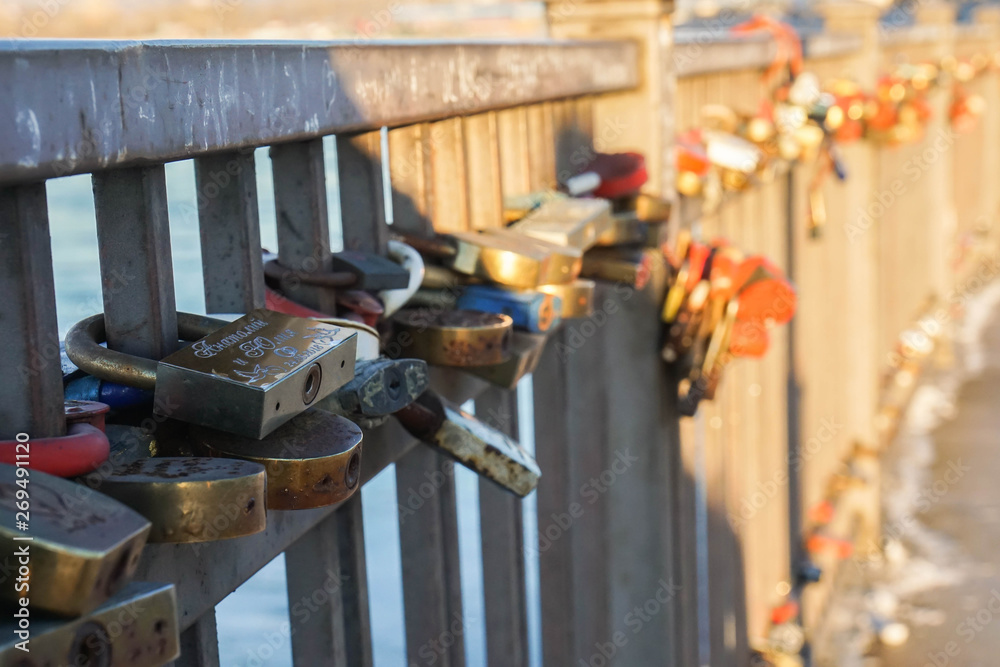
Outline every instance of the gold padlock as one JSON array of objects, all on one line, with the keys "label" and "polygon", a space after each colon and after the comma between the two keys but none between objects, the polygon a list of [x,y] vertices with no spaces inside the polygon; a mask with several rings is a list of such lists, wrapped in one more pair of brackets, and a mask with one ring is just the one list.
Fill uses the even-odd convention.
[{"label": "gold padlock", "polygon": [[293,510],[329,506],[348,499],[360,486],[362,430],[346,418],[313,408],[287,423],[262,440],[254,440],[204,427],[191,427],[191,436],[197,447],[210,456],[242,459],[262,464],[266,472],[266,508],[277,510]]},{"label": "gold padlock", "polygon": [[546,282],[552,282],[553,272],[550,253],[543,248],[530,242],[526,237],[514,238],[470,232],[460,232],[450,236],[454,246],[452,255],[444,258],[445,265],[456,272],[485,279],[495,283],[514,287],[531,288]]},{"label": "gold padlock", "polygon": [[625,212],[613,215],[612,226],[597,239],[594,245],[603,247],[608,246],[629,245],[642,244],[647,242],[649,238],[651,225],[642,221],[635,213]]},{"label": "gold padlock", "polygon": [[590,250],[585,254],[583,268],[581,273],[585,278],[632,285],[637,289],[641,289],[647,284],[651,277],[653,268],[653,256],[642,249],[636,249],[617,247],[598,247]]},{"label": "gold padlock", "polygon": [[85,486],[26,468],[0,464],[0,555],[18,574],[0,588],[0,596],[19,606],[29,603],[32,610],[44,610],[63,615],[80,615],[99,606],[126,584],[134,572],[150,529],[149,522],[130,508]]},{"label": "gold padlock", "polygon": [[178,614],[174,584],[133,582],[98,607],[85,615],[69,619],[60,619],[44,615],[30,615],[30,625],[27,629],[21,624],[16,610],[0,623],[0,665],[15,667],[137,667],[158,667],[169,663],[180,656]]},{"label": "gold padlock", "polygon": [[391,320],[393,335],[385,347],[390,356],[402,355],[425,360],[429,364],[466,367],[500,364],[510,357],[510,342],[513,320],[507,315],[464,310],[406,309],[396,313]]},{"label": "gold padlock", "polygon": [[561,246],[569,246],[582,250],[590,248],[595,242],[612,224],[611,206],[608,201],[601,199],[573,199],[565,198],[548,201],[526,215],[523,219],[511,225],[510,229],[534,238],[549,242]]},{"label": "gold padlock", "polygon": [[542,285],[538,287],[538,291],[560,298],[562,306],[561,319],[574,319],[590,317],[594,311],[594,303],[595,281],[581,278],[569,283],[550,285]]},{"label": "gold padlock", "polygon": [[547,254],[549,258],[549,272],[541,276],[538,284],[562,283],[572,281],[578,277],[581,269],[583,251],[575,247],[555,243],[538,238],[528,237],[511,229],[492,229],[486,231],[481,235],[508,239],[516,243],[526,242],[537,247]]},{"label": "gold padlock", "polygon": [[265,499],[265,468],[257,463],[235,459],[195,457],[165,457],[142,459],[114,468],[107,474],[93,475],[94,488],[130,507],[148,519],[152,525],[148,542],[184,543],[213,541],[258,533],[266,528]]}]

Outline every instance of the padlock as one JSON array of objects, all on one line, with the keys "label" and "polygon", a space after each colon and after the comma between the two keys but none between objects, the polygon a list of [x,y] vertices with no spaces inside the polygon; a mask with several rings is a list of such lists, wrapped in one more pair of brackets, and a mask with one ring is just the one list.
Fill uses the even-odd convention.
[{"label": "padlock", "polygon": [[523,377],[534,372],[537,367],[543,353],[547,339],[545,335],[514,331],[511,341],[511,352],[510,359],[495,365],[467,367],[463,371],[483,379],[498,387],[505,389],[514,389]]},{"label": "padlock", "polygon": [[477,366],[497,364],[509,358],[513,321],[508,315],[461,310],[405,309],[396,313],[391,320],[393,336],[385,346],[387,353],[392,357],[403,355],[425,360],[429,364],[448,366]]},{"label": "padlock", "polygon": [[66,420],[66,435],[46,438],[32,438],[29,457],[28,446],[18,440],[0,441],[0,463],[15,465],[21,464],[31,469],[61,477],[75,477],[90,472],[107,460],[110,452],[110,445],[105,432],[104,415],[110,409],[106,404],[90,401],[68,400],[63,403]]},{"label": "padlock", "polygon": [[293,510],[328,506],[348,499],[360,487],[360,475],[362,432],[358,426],[344,417],[316,409],[310,409],[280,427],[261,440],[253,439],[201,426],[193,426],[190,430],[191,437],[199,451],[209,456],[243,459],[263,465],[266,471],[266,508],[273,510]]},{"label": "padlock", "polygon": [[349,250],[332,254],[330,270],[323,272],[312,272],[298,271],[281,265],[272,253],[265,256],[265,275],[274,286],[281,288],[293,281],[299,284],[335,289],[349,289],[369,291],[389,290],[407,288],[409,281],[409,271],[387,258],[376,254]]},{"label": "padlock", "polygon": [[677,191],[684,196],[692,197],[699,196],[702,191],[702,182],[709,172],[712,164],[705,151],[703,138],[700,130],[693,130],[677,136],[675,149],[677,176],[676,185]]},{"label": "padlock", "polygon": [[145,389],[155,389],[154,413],[192,423],[206,425],[259,439],[353,378],[357,335],[351,330],[258,308],[232,323],[178,312],[179,333],[182,338],[198,340],[159,361],[143,359],[100,347],[105,337],[103,315],[96,315],[75,325],[66,337],[66,353],[83,370],[96,377]]},{"label": "padlock", "polygon": [[527,236],[511,229],[487,229],[480,235],[509,239],[517,243],[524,242],[535,245],[548,254],[549,258],[549,272],[539,284],[570,282],[578,277],[581,269],[583,251],[578,248],[555,243],[538,238]]},{"label": "padlock", "polygon": [[599,199],[566,199],[553,199],[546,202],[519,221],[510,226],[511,230],[561,246],[570,246],[583,251],[593,246],[597,238],[612,226],[611,206],[607,200]]},{"label": "padlock", "polygon": [[670,201],[659,196],[647,193],[640,193],[636,195],[615,200],[612,206],[612,214],[615,219],[622,217],[636,220],[641,223],[657,225],[668,222],[672,209],[672,205]]},{"label": "padlock", "polygon": [[[571,254],[571,249],[552,245],[526,236],[505,230],[494,230],[490,233],[460,232],[432,239],[418,239],[403,235],[399,237],[426,255],[439,258],[448,268],[458,273],[483,279],[497,284],[522,288],[534,288],[541,284],[566,282],[576,277],[574,271],[578,273],[579,256]],[[554,250],[560,251],[558,255],[554,255]]]},{"label": "padlock", "polygon": [[797,298],[794,287],[785,277],[781,269],[765,256],[753,256],[748,258],[740,265],[735,278],[740,305],[737,319],[762,324],[784,324],[791,320],[797,306]]},{"label": "padlock", "polygon": [[31,613],[29,629],[21,623],[17,612],[6,615],[0,625],[0,665],[13,667],[158,667],[170,663],[180,655],[180,645],[175,585],[165,583],[133,582],[95,609],[77,618],[61,619],[43,614]]},{"label": "padlock", "polygon": [[703,132],[706,142],[706,153],[711,163],[720,169],[723,185],[729,190],[742,190],[749,186],[751,177],[758,169],[763,158],[763,152],[751,142],[734,135],[715,132]]},{"label": "padlock", "polygon": [[417,401],[395,415],[397,419],[414,437],[436,448],[482,476],[491,480],[507,490],[523,497],[536,488],[541,473],[534,458],[513,439],[466,413],[431,391],[426,391]]},{"label": "padlock", "polygon": [[379,419],[395,412],[411,402],[427,388],[429,381],[427,365],[422,359],[390,359],[380,356],[380,340],[378,331],[365,325],[329,318],[319,320],[329,324],[353,328],[357,333],[358,347],[354,378],[326,398],[316,403],[317,408],[343,416],[363,426],[374,426]]},{"label": "padlock", "polygon": [[594,281],[585,279],[578,279],[572,282],[550,285],[542,285],[538,287],[538,291],[557,297],[561,304],[561,316],[564,320],[590,317],[594,311],[594,296],[596,285]]},{"label": "padlock", "polygon": [[637,249],[618,247],[596,247],[585,253],[581,272],[581,276],[588,279],[627,284],[641,290],[649,281],[653,273],[654,252],[641,249]]},{"label": "padlock", "polygon": [[544,333],[557,327],[561,321],[562,304],[560,298],[541,291],[514,291],[492,286],[474,285],[464,289],[455,304],[458,309],[503,314],[510,317],[514,328],[533,333]]},{"label": "padlock", "polygon": [[568,198],[566,194],[553,190],[543,190],[521,195],[504,196],[503,201],[504,219],[505,223],[509,224],[520,220],[547,202]]},{"label": "padlock", "polygon": [[582,172],[568,179],[564,185],[568,193],[575,196],[587,194],[606,199],[614,199],[635,196],[648,179],[644,156],[639,153],[628,152],[612,154],[597,153]]},{"label": "padlock", "polygon": [[795,569],[795,584],[798,589],[808,584],[817,583],[822,579],[822,569],[818,566],[810,561],[803,561],[798,564]]},{"label": "padlock", "polygon": [[85,486],[23,467],[0,464],[0,558],[18,575],[0,589],[0,596],[16,604],[22,599],[30,599],[31,610],[43,610],[62,615],[79,615],[94,609],[116,593],[133,575],[150,529],[149,522],[130,508]]},{"label": "padlock", "polygon": [[105,473],[92,475],[87,481],[93,488],[131,508],[146,518],[152,524],[147,542],[170,543],[187,543],[213,541],[249,535],[263,531],[266,526],[265,503],[265,468],[258,463],[234,459],[198,457],[163,457],[141,459],[116,467]]},{"label": "padlock", "polygon": [[630,245],[641,245],[650,244],[651,238],[651,225],[640,220],[636,213],[624,212],[615,214],[612,219],[612,226],[597,238],[594,245],[600,247]]},{"label": "padlock", "polygon": [[850,558],[854,552],[854,544],[849,540],[832,536],[818,529],[812,533],[806,541],[806,549],[809,554],[814,555],[832,554],[837,560],[844,560]]}]

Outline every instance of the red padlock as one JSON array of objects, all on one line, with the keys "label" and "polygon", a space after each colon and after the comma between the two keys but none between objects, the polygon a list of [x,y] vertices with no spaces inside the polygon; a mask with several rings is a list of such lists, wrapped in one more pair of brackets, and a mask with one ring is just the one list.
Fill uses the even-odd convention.
[{"label": "red padlock", "polygon": [[28,440],[0,441],[0,463],[18,465],[61,477],[75,477],[91,472],[109,459],[110,445],[104,430],[105,414],[110,409],[106,404],[89,401],[65,401],[64,408],[67,425],[66,435],[46,438],[31,438],[29,433]]}]

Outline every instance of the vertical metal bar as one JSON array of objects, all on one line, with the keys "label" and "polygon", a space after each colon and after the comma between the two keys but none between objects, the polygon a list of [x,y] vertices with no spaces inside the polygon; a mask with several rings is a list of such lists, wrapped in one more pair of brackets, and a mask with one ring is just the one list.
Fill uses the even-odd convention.
[{"label": "vertical metal bar", "polygon": [[424,237],[433,235],[433,226],[431,221],[432,169],[430,139],[431,125],[420,124],[389,130],[389,156],[393,218],[392,225],[394,229]]},{"label": "vertical metal bar", "polygon": [[528,153],[528,130],[527,111],[525,107],[517,107],[497,112],[498,141],[500,148],[500,157],[502,192],[505,197],[523,195],[531,192],[530,165]]},{"label": "vertical metal bar", "polygon": [[465,155],[468,172],[468,186],[467,195],[469,206],[469,222],[472,229],[484,229],[500,227],[504,225],[499,151],[496,114],[487,113],[463,118],[463,133],[465,144]]},{"label": "vertical metal bar", "polygon": [[[600,286],[598,303],[606,322],[602,330],[602,381],[606,386],[607,413],[614,416],[607,424],[605,460],[597,480],[606,495],[607,518],[602,538],[608,545],[609,608],[611,639],[616,646],[615,659],[619,664],[679,667],[677,627],[678,588],[683,583],[675,578],[675,536],[678,526],[674,488],[679,444],[673,426],[678,418],[663,363],[649,363],[659,353],[660,327],[657,314],[665,292],[665,267],[659,266],[648,286],[639,291],[622,284]],[[616,635],[629,641],[616,641]]]},{"label": "vertical metal bar", "polygon": [[[405,510],[400,513],[400,532],[407,659],[410,664],[439,664],[445,667],[462,667],[465,663],[456,496],[453,463],[430,448],[421,446],[410,452],[395,464],[398,505]],[[410,151],[392,157],[391,177],[399,171],[399,161],[412,160],[413,172],[404,172],[403,183],[407,194],[393,186],[394,209],[414,212],[429,211],[436,227],[443,223],[447,229],[468,224],[464,201],[464,163],[461,140],[461,119],[450,119],[421,129],[414,135],[397,139],[396,145],[410,146]],[[399,222],[408,232],[429,233],[421,214],[407,213]],[[460,201],[463,210],[454,210]],[[441,218],[445,209],[449,217]]]},{"label": "vertical metal bar", "polygon": [[450,118],[432,124],[429,139],[433,177],[431,183],[431,216],[435,229],[440,232],[466,231],[469,227],[469,211],[466,186],[467,177],[463,137],[462,118]]},{"label": "vertical metal bar", "polygon": [[0,439],[13,439],[21,431],[33,437],[57,436],[65,433],[65,423],[51,245],[45,186],[43,182],[24,186],[0,188],[0,291],[4,296],[4,306],[0,311],[0,336],[4,340],[5,351],[0,357],[0,376],[7,378],[0,393]]},{"label": "vertical metal bar", "polygon": [[195,169],[206,308],[207,313],[244,313],[264,305],[265,293],[262,263],[255,161],[251,150],[203,156],[195,159]]},{"label": "vertical metal bar", "polygon": [[527,107],[527,130],[530,190],[535,191],[556,189],[556,164],[555,155],[556,143],[554,134],[551,103],[542,103]]},{"label": "vertical metal bar", "polygon": [[[270,153],[273,169],[274,192],[277,226],[279,263],[291,271],[310,273],[329,270],[331,266],[329,222],[325,176],[325,165],[322,138],[302,142],[271,146]],[[333,291],[299,285],[289,290],[292,298],[312,308],[331,313],[336,309]]]},{"label": "vertical metal bar", "polygon": [[543,646],[543,665],[576,665],[581,659],[586,664],[597,650],[596,644],[612,641],[610,609],[608,498],[599,480],[606,466],[608,409],[606,383],[594,381],[593,369],[603,366],[604,331],[589,320],[570,323],[552,335],[534,376],[536,458],[547,479],[538,489],[538,544],[531,546],[539,552]]},{"label": "vertical metal bar", "polygon": [[[527,667],[529,658],[527,635],[527,602],[522,501],[490,481],[480,478],[479,490],[486,627],[487,664],[493,667]],[[517,398],[515,392],[491,388],[476,399],[476,414],[485,421],[516,439],[518,434]]]},{"label": "vertical metal bar", "polygon": [[293,663],[299,665],[372,667],[372,655],[361,495],[356,494],[335,512],[314,527],[288,549],[285,557],[291,628]]},{"label": "vertical metal bar", "polygon": [[[293,625],[297,623],[293,607],[301,598],[311,599],[318,592],[316,572],[326,572],[323,583],[328,601],[318,613],[306,618],[292,634],[294,664],[370,666],[372,662],[371,639],[361,495],[357,494],[330,517],[310,531],[286,551],[287,586]],[[386,238],[381,168],[381,146],[378,132],[352,137],[338,137],[337,155],[341,189],[342,222],[345,247],[365,251],[376,251],[381,242],[383,251]],[[324,262],[329,259],[329,233],[325,215],[305,230],[308,234],[326,240]],[[310,193],[312,197],[323,198],[325,212],[325,191]],[[279,216],[279,242],[282,221]],[[318,153],[322,161],[322,144]]]},{"label": "vertical metal bar", "polygon": [[[418,447],[396,463],[397,500],[401,507],[410,507],[411,511],[400,516],[400,540],[402,553],[404,610],[408,664],[426,664],[431,654],[442,667],[465,667],[464,620],[462,608],[454,464],[429,447]],[[411,508],[413,496],[424,500],[422,506]],[[427,498],[424,489],[433,489]]]},{"label": "vertical metal bar", "polygon": [[205,613],[183,632],[180,637],[180,656],[173,663],[174,667],[219,667],[220,661],[218,647],[217,630],[215,609],[214,608]]},{"label": "vertical metal bar", "polygon": [[388,236],[385,215],[380,132],[376,131],[359,135],[336,136],[344,244],[345,249],[366,251],[385,255]]},{"label": "vertical metal bar", "polygon": [[106,326],[109,347],[130,354],[159,359],[177,348],[177,325],[164,169],[162,165],[108,171],[92,174]]}]

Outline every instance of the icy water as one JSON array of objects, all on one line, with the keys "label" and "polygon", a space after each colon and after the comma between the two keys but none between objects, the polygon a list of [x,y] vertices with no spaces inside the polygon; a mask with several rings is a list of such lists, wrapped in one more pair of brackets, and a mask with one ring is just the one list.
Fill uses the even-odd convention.
[{"label": "icy water", "polygon": [[[49,180],[48,197],[53,246],[58,318],[61,336],[77,321],[102,310],[95,216],[89,175]],[[374,654],[376,667],[406,666],[400,552],[394,471],[390,466],[362,489]],[[292,665],[283,555],[279,556],[218,605],[217,614],[221,664],[230,667],[288,666]],[[193,163],[186,161],[166,165],[172,252],[177,308],[181,311],[204,313],[204,303]],[[477,477],[456,465],[466,655],[469,666],[486,665]],[[258,184],[262,246],[273,249],[277,248],[270,165],[265,148],[257,152]],[[537,560],[528,559],[529,637],[533,665],[540,664]],[[535,534],[534,493],[525,503],[526,535]],[[329,172],[331,218],[340,209],[335,173]],[[524,410],[530,410],[530,382],[520,387],[519,398]],[[331,238],[336,250],[340,242],[339,220],[332,220]],[[530,432],[521,434],[525,445],[533,449]],[[524,412],[524,423],[530,423],[530,413]],[[333,152],[332,142],[328,141],[326,150]],[[330,154],[326,164],[336,165]]]}]

